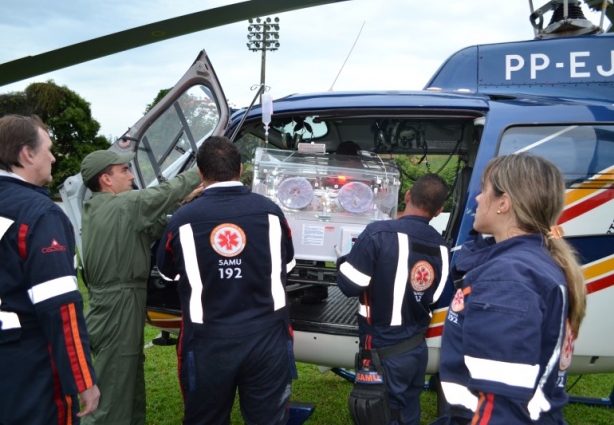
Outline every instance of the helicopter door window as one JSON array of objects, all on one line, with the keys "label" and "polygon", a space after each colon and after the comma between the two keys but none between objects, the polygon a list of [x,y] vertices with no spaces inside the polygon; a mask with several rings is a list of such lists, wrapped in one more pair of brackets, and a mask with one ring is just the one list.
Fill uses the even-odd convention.
[{"label": "helicopter door window", "polygon": [[614,125],[580,125],[570,124],[553,126],[521,126],[508,129],[503,135],[498,155],[503,155],[526,151],[546,158],[555,163],[561,171],[566,183],[566,207],[561,217],[560,222],[567,236],[572,236],[607,233],[612,223],[611,211],[614,204]]},{"label": "helicopter door window", "polygon": [[173,177],[181,170],[191,152],[195,152],[205,138],[212,133],[219,121],[220,114],[212,93],[207,87],[198,85],[189,88],[160,115],[146,131],[139,144],[137,155],[137,163],[145,186],[155,185],[160,181]]},{"label": "helicopter door window", "polygon": [[568,185],[577,180],[583,180],[599,170],[591,170],[591,163],[594,157],[597,145],[597,136],[594,126],[568,124],[570,125],[544,126],[533,126],[513,127],[506,131],[502,139],[498,155],[502,155],[526,151],[547,158],[556,164],[562,172]]}]

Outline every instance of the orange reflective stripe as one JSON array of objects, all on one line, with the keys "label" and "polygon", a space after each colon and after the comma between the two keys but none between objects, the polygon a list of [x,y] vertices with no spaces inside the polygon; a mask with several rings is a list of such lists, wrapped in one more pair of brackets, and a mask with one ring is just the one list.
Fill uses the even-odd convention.
[{"label": "orange reflective stripe", "polygon": [[73,424],[72,419],[72,397],[70,396],[65,396],[65,400],[67,408],[66,423],[67,425],[71,425]]},{"label": "orange reflective stripe", "polygon": [[481,391],[477,407],[472,420],[471,425],[478,425],[480,417],[480,413],[481,407],[485,399],[484,395]]},{"label": "orange reflective stripe", "polygon": [[69,310],[70,322],[76,350],[78,363],[81,369],[86,386],[87,389],[93,386],[93,382],[87,363],[86,358],[84,353],[77,322],[77,316],[74,303],[69,304]]}]

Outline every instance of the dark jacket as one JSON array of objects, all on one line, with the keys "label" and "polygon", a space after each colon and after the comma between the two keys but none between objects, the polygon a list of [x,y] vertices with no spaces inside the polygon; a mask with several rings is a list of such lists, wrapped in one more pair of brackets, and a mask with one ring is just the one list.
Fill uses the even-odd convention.
[{"label": "dark jacket", "polygon": [[[96,381],[90,359],[89,341],[82,312],[83,306],[82,297],[78,289],[75,266],[75,238],[73,229],[68,218],[58,206],[48,198],[48,191],[17,178],[0,176],[0,306],[0,392],[5,401],[12,397],[18,402],[9,408],[18,408],[20,397],[36,397],[24,388],[32,385],[39,386],[52,398],[54,391],[53,375],[56,375],[63,395],[75,395],[94,385]],[[1,378],[15,367],[17,361],[27,370],[21,370],[23,379],[18,382],[8,382]],[[0,423],[4,419],[0,413]],[[36,345],[39,349],[31,350]]]},{"label": "dark jacket", "polygon": [[[464,244],[456,259],[455,268],[457,291],[450,307],[444,328],[441,352],[440,375],[447,401],[454,405],[462,405],[477,412],[478,417],[489,424],[529,423],[540,418],[536,423],[563,423],[562,408],[568,400],[565,393],[566,369],[569,365],[573,341],[566,321],[568,306],[566,281],[562,270],[553,260],[544,246],[542,235],[525,235],[511,238],[496,244],[481,240]],[[561,358],[561,349],[568,353]],[[479,397],[484,399],[477,407]]]},{"label": "dark jacket", "polygon": [[185,336],[189,335],[193,326],[206,325],[211,332],[218,328],[225,335],[252,333],[271,320],[287,319],[287,310],[285,288],[287,274],[295,264],[290,230],[280,208],[264,196],[252,193],[247,187],[234,185],[207,188],[200,197],[178,210],[171,219],[158,249],[157,258],[158,270],[166,277],[172,279],[178,278],[178,289],[183,311]]},{"label": "dark jacket", "polygon": [[[340,265],[337,281],[340,290],[347,296],[358,296],[361,304],[358,319],[361,332],[371,334],[374,348],[390,345],[409,338],[418,333],[426,333],[431,317],[430,306],[439,296],[448,276],[448,250],[442,237],[434,228],[429,225],[427,219],[419,216],[404,216],[399,219],[375,222],[368,225],[358,238],[347,257],[347,261]],[[366,322],[367,310],[365,306],[365,297],[369,306],[370,324]]]}]

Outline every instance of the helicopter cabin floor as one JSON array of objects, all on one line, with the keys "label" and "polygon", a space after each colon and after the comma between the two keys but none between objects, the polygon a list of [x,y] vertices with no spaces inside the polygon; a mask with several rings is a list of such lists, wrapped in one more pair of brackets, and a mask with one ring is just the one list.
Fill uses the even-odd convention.
[{"label": "helicopter cabin floor", "polygon": [[311,332],[350,336],[358,336],[358,328],[356,314],[358,310],[358,302],[357,298],[348,298],[341,292],[337,286],[328,286],[328,298],[316,303],[305,303],[302,297],[292,298],[290,304],[290,313],[293,329],[297,331]]}]

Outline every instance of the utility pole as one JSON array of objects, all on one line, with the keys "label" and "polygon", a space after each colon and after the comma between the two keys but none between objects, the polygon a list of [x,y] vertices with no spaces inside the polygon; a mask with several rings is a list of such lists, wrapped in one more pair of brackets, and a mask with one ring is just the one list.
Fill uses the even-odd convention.
[{"label": "utility pole", "polygon": [[[260,81],[262,93],[264,92],[265,83],[266,61],[266,51],[274,51],[278,49],[280,45],[279,38],[279,17],[272,18],[263,18],[249,19],[248,33],[247,37],[248,41],[246,44],[249,50],[254,52],[261,51],[261,79]],[[262,94],[260,97],[262,104]]]}]

